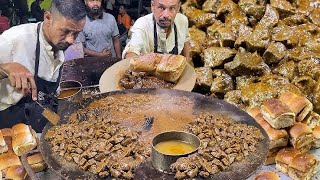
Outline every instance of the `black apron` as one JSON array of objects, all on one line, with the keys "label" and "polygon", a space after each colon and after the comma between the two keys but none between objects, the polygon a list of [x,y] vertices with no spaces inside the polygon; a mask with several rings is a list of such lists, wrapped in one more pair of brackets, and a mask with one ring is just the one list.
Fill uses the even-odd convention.
[{"label": "black apron", "polygon": [[[178,44],[177,29],[175,24],[174,23],[174,28],[175,42],[175,46],[169,54],[173,54],[178,55]],[[164,53],[162,52],[158,52],[158,40],[156,26],[156,22],[154,19],[154,53]]]},{"label": "black apron", "polygon": [[[48,120],[41,115],[43,110],[37,103],[33,101],[31,95],[22,98],[17,104],[10,107],[0,112],[0,128],[10,128],[14,125],[20,123],[24,123],[32,126],[35,131],[41,133]],[[58,87],[61,76],[61,72],[62,66],[59,71],[59,76],[57,82],[53,82],[47,81],[38,77],[39,64],[40,50],[40,46],[39,37],[41,24],[39,22],[37,29],[37,42],[35,56],[36,54],[35,65],[35,72],[34,77],[37,88],[38,94],[38,102],[45,107],[49,108],[54,111],[57,112],[58,101],[56,97],[56,91]],[[39,98],[41,96],[44,98]]]}]

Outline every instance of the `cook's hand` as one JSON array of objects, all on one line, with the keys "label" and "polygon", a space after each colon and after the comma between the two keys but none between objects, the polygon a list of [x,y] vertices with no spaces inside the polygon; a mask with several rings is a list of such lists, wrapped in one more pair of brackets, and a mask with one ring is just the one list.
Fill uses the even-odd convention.
[{"label": "cook's hand", "polygon": [[105,49],[100,53],[100,57],[104,58],[111,57],[112,57],[112,53],[110,49]]},{"label": "cook's hand", "polygon": [[5,64],[2,64],[1,66],[9,75],[9,77],[11,85],[12,86],[22,93],[25,96],[31,93],[32,94],[32,98],[33,100],[37,100],[37,89],[34,78],[33,74],[25,67],[22,65],[18,63],[9,63]]}]

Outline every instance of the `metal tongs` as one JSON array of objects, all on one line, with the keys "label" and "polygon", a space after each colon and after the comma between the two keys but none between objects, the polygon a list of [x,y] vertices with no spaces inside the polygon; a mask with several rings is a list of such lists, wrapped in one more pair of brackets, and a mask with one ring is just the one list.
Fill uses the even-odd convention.
[{"label": "metal tongs", "polygon": [[9,76],[9,75],[4,69],[0,67],[0,80],[3,79],[10,77]]}]

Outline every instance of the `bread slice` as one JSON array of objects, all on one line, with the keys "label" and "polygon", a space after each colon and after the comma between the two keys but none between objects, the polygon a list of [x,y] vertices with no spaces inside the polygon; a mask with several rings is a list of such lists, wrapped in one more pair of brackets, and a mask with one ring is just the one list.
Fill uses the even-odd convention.
[{"label": "bread slice", "polygon": [[37,145],[37,143],[36,138],[31,134],[33,133],[20,133],[15,135],[14,134],[12,142],[13,150],[16,155],[20,156],[29,151],[34,149]]},{"label": "bread slice", "polygon": [[270,171],[266,171],[268,172],[264,172],[257,175],[256,176],[254,180],[280,180],[279,176],[275,173]]},{"label": "bread slice", "polygon": [[279,100],[274,98],[266,100],[263,104],[262,103],[261,110],[262,114],[265,119],[273,128],[278,129],[289,127],[293,125],[295,121],[295,114],[291,111],[287,105],[283,103]]},{"label": "bread slice", "polygon": [[8,153],[4,153],[0,155],[0,171],[3,170],[4,170],[11,166],[17,165],[21,165],[21,163],[19,157],[12,152],[6,152]]},{"label": "bread slice", "polygon": [[313,143],[313,147],[316,148],[320,148],[320,126],[316,126],[313,130],[313,134],[315,138],[315,141]]},{"label": "bread slice", "polygon": [[171,82],[176,82],[180,77],[185,68],[186,64],[187,64],[186,59],[184,56],[180,55],[165,55],[161,60],[156,69],[155,75],[160,78],[166,81]]},{"label": "bread slice", "polygon": [[281,130],[274,129],[274,128],[270,126],[270,124],[266,121],[262,115],[261,110],[258,108],[252,108],[248,110],[249,115],[250,114],[255,116],[253,117],[256,121],[266,132],[270,140],[269,149],[272,149],[280,147],[286,147],[288,143],[289,139],[289,136],[286,130],[281,129]]},{"label": "bread slice", "polygon": [[313,155],[309,154],[300,154],[296,156],[295,157],[290,164],[289,167],[288,173],[289,177],[295,180],[310,180],[314,174],[318,171],[318,166],[319,162]]},{"label": "bread slice", "polygon": [[41,154],[42,153],[38,153],[33,155],[32,155],[28,157],[27,158],[28,163],[32,168],[35,172],[39,172],[44,170],[47,167],[45,163]]},{"label": "bread slice", "polygon": [[300,96],[289,91],[280,95],[279,99],[289,107],[296,115],[296,121],[300,122],[300,121],[304,120],[307,115],[313,110],[313,106],[312,104],[306,97]]},{"label": "bread slice", "polygon": [[302,122],[303,123],[307,124],[311,129],[315,128],[315,127],[320,125],[320,115],[315,112],[312,111],[312,112],[308,114]]},{"label": "bread slice", "polygon": [[6,174],[6,179],[21,180],[26,179],[27,175],[27,174],[23,166],[21,165],[14,165],[16,166],[12,166],[7,169]]},{"label": "bread slice", "polygon": [[3,137],[12,137],[13,132],[11,128],[5,128],[1,129],[1,130]]},{"label": "bread slice", "polygon": [[275,160],[277,153],[282,149],[280,148],[275,148],[273,149],[269,149],[266,160],[264,164],[264,165],[268,165],[275,164]]},{"label": "bread slice", "polygon": [[16,155],[20,156],[28,151],[29,151],[35,148],[37,145],[36,135],[33,132],[33,131],[30,126],[23,124],[18,124],[12,127],[13,132],[12,143],[13,152],[14,151]]},{"label": "bread slice", "polygon": [[289,133],[290,137],[290,141],[293,147],[297,149],[299,149],[303,147],[304,146],[311,144],[315,139],[312,133],[314,133],[313,132],[310,127],[303,123],[297,123],[292,127],[290,128]]},{"label": "bread slice", "polygon": [[147,54],[140,56],[130,58],[130,68],[132,71],[141,72],[153,72],[156,70],[157,66],[160,62],[163,55],[154,53],[149,53],[151,54]]},{"label": "bread slice", "polygon": [[289,166],[292,161],[294,158],[296,156],[300,154],[301,154],[301,152],[295,149],[291,148],[282,148],[277,154],[275,159],[276,163],[276,168],[280,171],[286,174],[288,173]]},{"label": "bread slice", "polygon": [[1,130],[0,133],[0,153],[3,153],[8,151],[8,147],[3,136]]}]

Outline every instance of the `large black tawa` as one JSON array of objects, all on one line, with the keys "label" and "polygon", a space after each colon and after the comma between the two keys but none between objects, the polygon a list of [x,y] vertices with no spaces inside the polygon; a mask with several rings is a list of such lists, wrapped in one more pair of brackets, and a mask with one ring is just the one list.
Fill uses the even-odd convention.
[{"label": "large black tawa", "polygon": [[[224,101],[199,94],[190,92],[176,90],[162,89],[136,89],[134,90],[129,90],[117,91],[96,95],[90,98],[84,99],[79,102],[70,105],[70,107],[62,110],[60,123],[66,123],[71,114],[81,108],[86,107],[89,103],[107,96],[111,96],[119,94],[124,94],[129,96],[133,96],[136,94],[149,94],[156,95],[165,94],[174,97],[184,96],[189,98],[194,102],[193,109],[194,113],[206,112],[215,113],[229,117],[236,121],[257,127],[261,131],[265,138],[264,140],[259,143],[256,152],[246,157],[246,159],[239,162],[234,162],[229,168],[222,172],[216,174],[209,179],[226,180],[230,179],[235,180],[237,179],[242,180],[247,178],[252,174],[262,165],[266,158],[269,145],[269,139],[266,133],[259,124],[256,123],[253,118],[244,111]],[[44,138],[48,130],[52,125],[48,122],[42,133],[40,141],[40,149],[45,161],[52,170],[64,179],[99,179],[99,177],[86,171],[81,170],[75,163],[66,161],[58,155],[53,153],[50,145],[46,142]],[[173,175],[164,174],[154,169],[149,161],[139,166],[135,172],[135,179],[143,179],[147,180],[154,179],[173,179]]]}]

